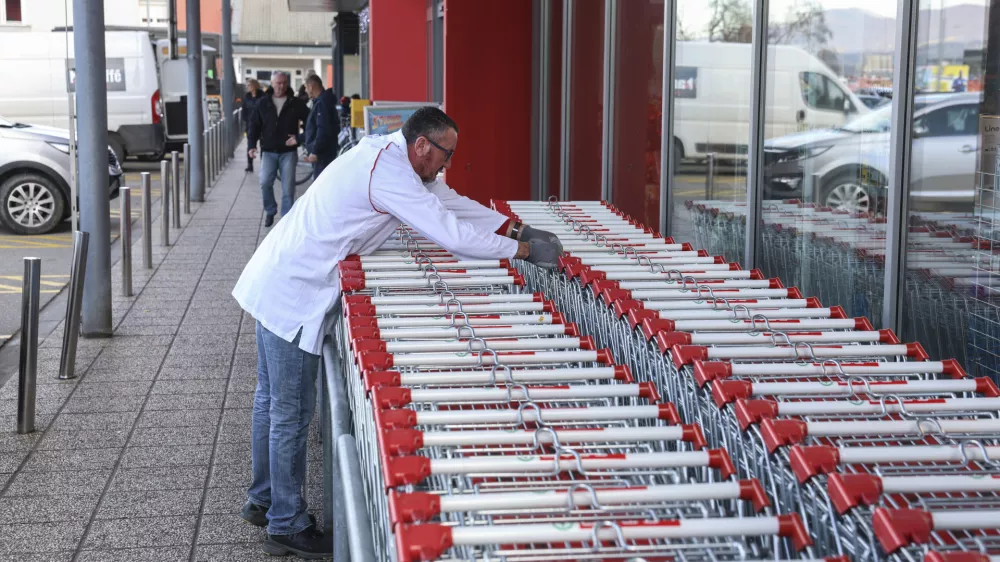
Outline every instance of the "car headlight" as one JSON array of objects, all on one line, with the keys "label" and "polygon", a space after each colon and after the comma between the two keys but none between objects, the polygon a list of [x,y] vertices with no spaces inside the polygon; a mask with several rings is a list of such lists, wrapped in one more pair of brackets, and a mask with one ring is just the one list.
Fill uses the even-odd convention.
[{"label": "car headlight", "polygon": [[776,161],[779,162],[795,162],[808,159],[822,154],[832,148],[832,145],[821,146],[807,147],[795,149],[789,149],[778,157]]},{"label": "car headlight", "polygon": [[70,153],[70,145],[66,143],[62,143],[46,142],[51,146],[56,149],[66,154]]}]

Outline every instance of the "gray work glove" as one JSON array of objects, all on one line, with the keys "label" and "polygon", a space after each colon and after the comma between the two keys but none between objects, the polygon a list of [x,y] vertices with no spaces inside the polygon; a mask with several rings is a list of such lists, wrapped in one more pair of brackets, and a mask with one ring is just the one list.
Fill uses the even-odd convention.
[{"label": "gray work glove", "polygon": [[529,244],[529,255],[526,261],[542,268],[552,270],[558,268],[558,258],[562,256],[563,252],[563,248],[561,243],[555,234],[528,226],[524,226],[521,237],[521,241]]}]

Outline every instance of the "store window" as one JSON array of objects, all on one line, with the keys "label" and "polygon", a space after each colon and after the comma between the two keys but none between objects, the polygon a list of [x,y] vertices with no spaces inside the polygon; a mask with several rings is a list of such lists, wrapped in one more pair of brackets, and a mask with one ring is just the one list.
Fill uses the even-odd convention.
[{"label": "store window", "polygon": [[602,146],[604,115],[603,99],[604,93],[604,44],[605,0],[577,0],[569,4],[571,32],[570,50],[569,109],[569,134],[563,149],[568,151],[568,166],[567,173],[569,198],[573,200],[598,200],[602,198]]},{"label": "store window", "polygon": [[725,2],[706,2],[702,0],[677,0],[674,84],[673,139],[669,146],[674,160],[673,175],[668,187],[672,192],[673,210],[668,222],[668,230],[679,242],[689,242],[729,261],[743,261],[745,251],[747,149],[750,136],[752,15],[754,2],[750,0],[729,0]]},{"label": "store window", "polygon": [[662,129],[663,40],[664,4],[662,0],[640,0],[618,4],[615,56],[614,124],[612,166],[612,201],[619,209],[645,224],[655,226],[659,224]]},{"label": "store window", "polygon": [[[920,0],[916,31],[918,44],[930,47],[917,50],[912,99],[914,104],[907,191],[907,233],[901,330],[903,339],[919,341],[933,358],[957,358],[973,376],[994,376],[1000,364],[1000,319],[995,299],[1000,264],[994,251],[997,218],[995,165],[979,135],[981,112],[985,123],[996,122],[995,111],[985,111],[991,95],[984,96],[984,84],[988,79],[989,35],[997,31],[989,25],[989,3],[972,3],[960,6],[938,0]],[[948,38],[957,34],[964,22],[977,22],[981,32],[969,37],[961,51],[937,43],[942,30]]]},{"label": "store window", "polygon": [[21,0],[4,0],[2,13],[0,13],[0,22],[22,22]]},{"label": "store window", "polygon": [[[863,10],[843,10],[839,0],[793,0],[770,3],[768,24],[764,150],[762,225],[757,242],[758,263],[766,276],[780,278],[788,286],[798,286],[804,294],[818,296],[824,306],[842,306],[850,316],[869,316],[876,326],[881,323],[885,274],[884,264],[886,248],[885,215],[888,191],[891,113],[896,100],[882,94],[891,91],[893,72],[891,58],[884,55],[891,48],[897,4],[896,0],[870,0]],[[861,98],[869,96],[876,97],[874,111]]]}]

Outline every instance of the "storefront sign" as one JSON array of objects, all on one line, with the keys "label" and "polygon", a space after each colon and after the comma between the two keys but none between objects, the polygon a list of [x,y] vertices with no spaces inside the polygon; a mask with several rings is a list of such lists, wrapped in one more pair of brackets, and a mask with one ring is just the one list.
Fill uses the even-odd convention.
[{"label": "storefront sign", "polygon": [[364,126],[366,135],[372,134],[379,135],[390,134],[401,129],[406,120],[416,111],[422,107],[429,105],[425,103],[418,105],[410,105],[368,106],[364,108]]}]

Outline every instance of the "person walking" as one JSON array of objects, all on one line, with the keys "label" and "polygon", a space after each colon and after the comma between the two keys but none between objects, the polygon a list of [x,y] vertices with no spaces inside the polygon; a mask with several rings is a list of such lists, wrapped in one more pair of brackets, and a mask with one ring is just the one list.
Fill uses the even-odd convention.
[{"label": "person walking", "polygon": [[271,95],[261,98],[249,122],[248,133],[248,157],[256,158],[258,140],[260,144],[261,159],[260,182],[265,213],[265,227],[271,227],[278,210],[274,195],[273,184],[280,170],[282,189],[281,212],[283,217],[290,212],[295,199],[295,172],[298,156],[297,152],[300,124],[308,120],[309,108],[289,91],[289,76],[283,72],[277,71],[272,74],[271,84],[274,90]]},{"label": "person walking", "polygon": [[545,269],[554,269],[563,250],[558,236],[520,223],[455,192],[437,177],[440,171],[449,167],[458,142],[458,125],[442,111],[431,106],[418,109],[395,134],[364,137],[355,148],[336,159],[254,252],[232,293],[241,307],[256,320],[258,379],[252,414],[252,479],[241,517],[254,525],[268,528],[263,550],[272,555],[293,554],[310,559],[330,555],[334,538],[321,532],[310,518],[303,490],[306,475],[307,437],[316,402],[316,380],[322,344],[333,319],[338,315],[341,294],[339,264],[351,254],[369,255],[391,238],[402,221],[452,253],[472,259],[521,259]]},{"label": "person walking", "polygon": [[306,88],[312,103],[312,109],[307,120],[305,130],[305,146],[310,155],[308,159],[313,165],[313,179],[315,180],[337,155],[339,148],[338,136],[340,128],[340,120],[336,96],[332,89],[325,89],[321,78],[317,75],[313,74],[306,79]]},{"label": "person walking", "polygon": [[[248,125],[251,115],[255,111],[260,100],[264,95],[259,82],[255,79],[250,79],[247,84],[247,92],[244,94],[242,102],[242,118],[244,130],[248,132]],[[253,158],[248,153],[246,172],[253,172]]]}]

